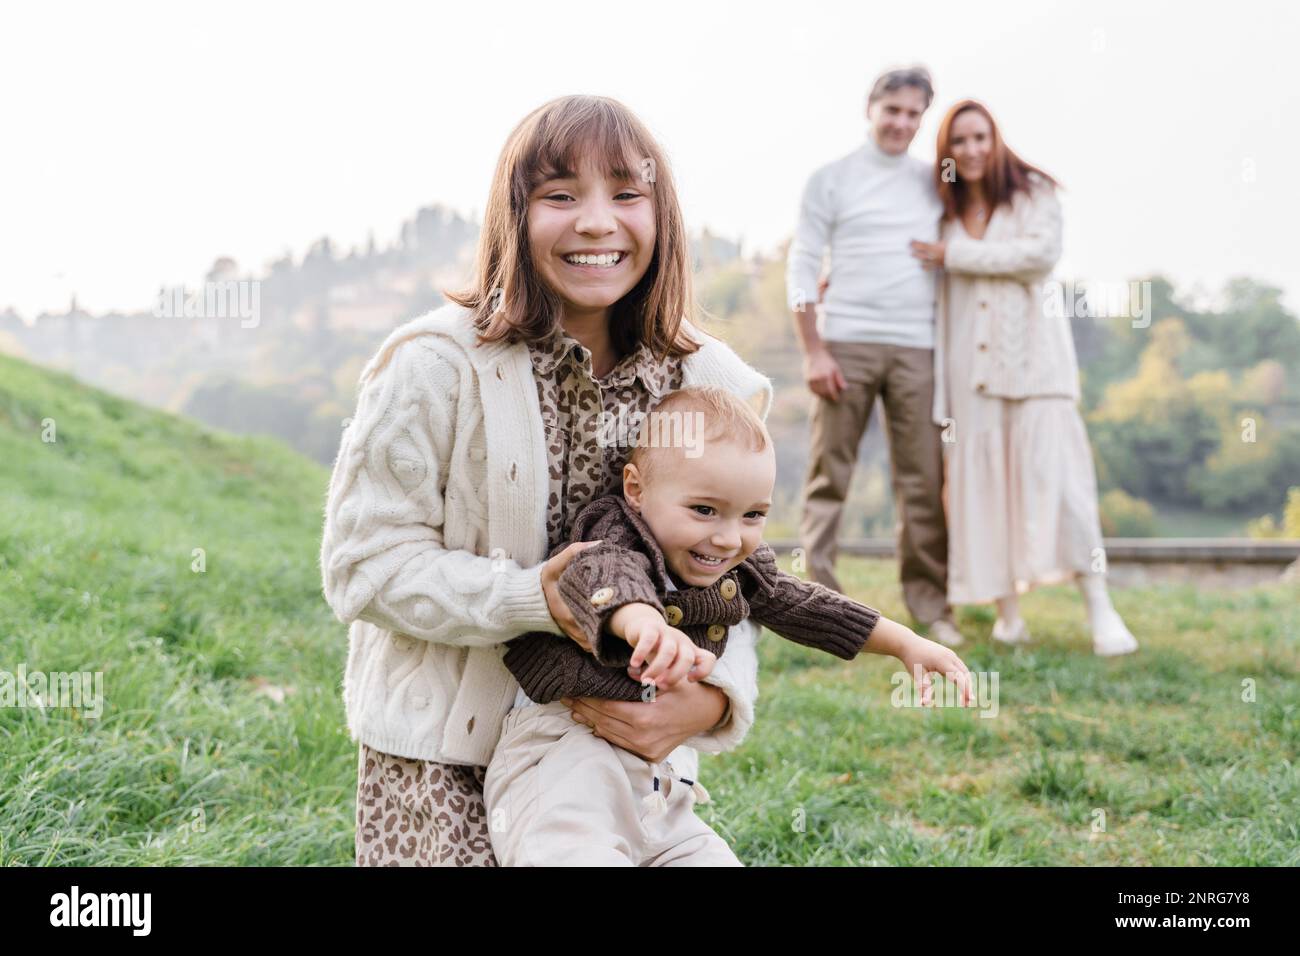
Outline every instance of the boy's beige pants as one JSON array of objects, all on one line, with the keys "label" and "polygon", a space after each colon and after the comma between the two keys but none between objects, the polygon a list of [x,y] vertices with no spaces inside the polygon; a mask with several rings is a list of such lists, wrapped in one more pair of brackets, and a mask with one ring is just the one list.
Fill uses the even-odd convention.
[{"label": "boy's beige pants", "polygon": [[594,735],[591,728],[573,720],[568,705],[556,702],[513,709],[507,716],[484,781],[484,794],[494,852],[501,866],[743,866],[723,839],[694,814],[695,795],[691,788],[668,776],[668,762],[660,764],[660,787],[668,809],[657,816],[643,809],[642,799],[653,792],[655,765]]}]

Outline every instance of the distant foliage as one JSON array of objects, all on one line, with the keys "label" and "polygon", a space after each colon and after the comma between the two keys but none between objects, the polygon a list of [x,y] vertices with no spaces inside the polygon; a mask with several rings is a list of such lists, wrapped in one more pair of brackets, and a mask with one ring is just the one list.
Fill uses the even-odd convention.
[{"label": "distant foliage", "polygon": [[1134,498],[1120,489],[1112,489],[1102,496],[1100,502],[1101,519],[1103,534],[1108,537],[1150,537],[1156,533],[1156,523],[1154,510],[1148,502]]},{"label": "distant foliage", "polygon": [[[1166,282],[1153,281],[1154,321],[1149,329],[1134,329],[1128,319],[1113,324],[1098,342],[1095,328],[1086,337],[1095,362],[1086,367],[1084,397],[1101,484],[1154,504],[1218,512],[1276,511],[1281,508],[1288,489],[1300,474],[1300,382],[1286,370],[1300,368],[1300,323],[1281,306],[1279,290],[1243,278],[1225,287],[1221,312],[1180,306]],[[1125,373],[1124,349],[1130,350],[1131,372]]]},{"label": "distant foliage", "polygon": [[1266,515],[1250,523],[1248,527],[1248,533],[1251,537],[1262,538],[1281,538],[1300,539],[1300,487],[1291,487],[1288,492],[1286,504],[1283,511],[1283,519],[1280,527],[1271,515]]}]

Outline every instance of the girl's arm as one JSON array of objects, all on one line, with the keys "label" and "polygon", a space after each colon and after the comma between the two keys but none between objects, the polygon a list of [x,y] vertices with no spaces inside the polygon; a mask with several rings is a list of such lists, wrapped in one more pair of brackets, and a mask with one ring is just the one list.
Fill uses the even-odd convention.
[{"label": "girl's arm", "polygon": [[527,569],[504,557],[482,557],[470,551],[443,548],[444,488],[456,489],[455,476],[448,471],[457,424],[458,371],[421,336],[401,344],[363,391],[351,426],[345,432],[330,481],[320,559],[325,598],[343,624],[359,619],[392,631],[433,642],[463,646],[500,644],[530,630],[562,634],[549,609],[541,581],[542,564]]},{"label": "girl's arm", "polygon": [[943,267],[952,272],[1007,277],[1023,281],[1030,281],[1049,273],[1062,254],[1062,220],[1060,203],[1050,185],[1043,185],[1035,188],[1028,201],[1032,204],[1023,233],[1015,238],[1000,241],[978,240],[956,235],[947,239]]}]

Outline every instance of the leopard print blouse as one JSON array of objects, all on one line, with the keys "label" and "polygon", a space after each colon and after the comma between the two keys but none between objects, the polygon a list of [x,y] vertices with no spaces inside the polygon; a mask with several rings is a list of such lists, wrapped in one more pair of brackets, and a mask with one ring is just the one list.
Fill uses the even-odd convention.
[{"label": "leopard print blouse", "polygon": [[665,394],[681,387],[682,377],[681,359],[670,356],[661,365],[645,344],[625,356],[599,381],[593,375],[590,351],[561,329],[546,340],[529,344],[547,443],[550,487],[547,506],[547,552],[568,539],[576,515],[593,500],[622,489],[622,472],[636,440],[635,422],[650,411]]}]

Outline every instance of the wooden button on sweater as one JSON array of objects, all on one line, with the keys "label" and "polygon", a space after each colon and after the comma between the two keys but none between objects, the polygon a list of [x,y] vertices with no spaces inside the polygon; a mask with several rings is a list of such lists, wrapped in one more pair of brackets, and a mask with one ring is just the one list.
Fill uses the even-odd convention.
[{"label": "wooden button on sweater", "polygon": [[667,623],[671,626],[676,626],[681,623],[683,616],[681,608],[675,605],[667,605],[664,609],[664,616]]},{"label": "wooden button on sweater", "polygon": [[737,586],[735,580],[731,578],[725,578],[720,585],[720,593],[723,598],[727,600],[732,600],[736,596],[737,590]]},{"label": "wooden button on sweater", "polygon": [[609,603],[615,593],[611,587],[603,587],[594,592],[590,598],[590,603],[594,606],[602,606]]}]

